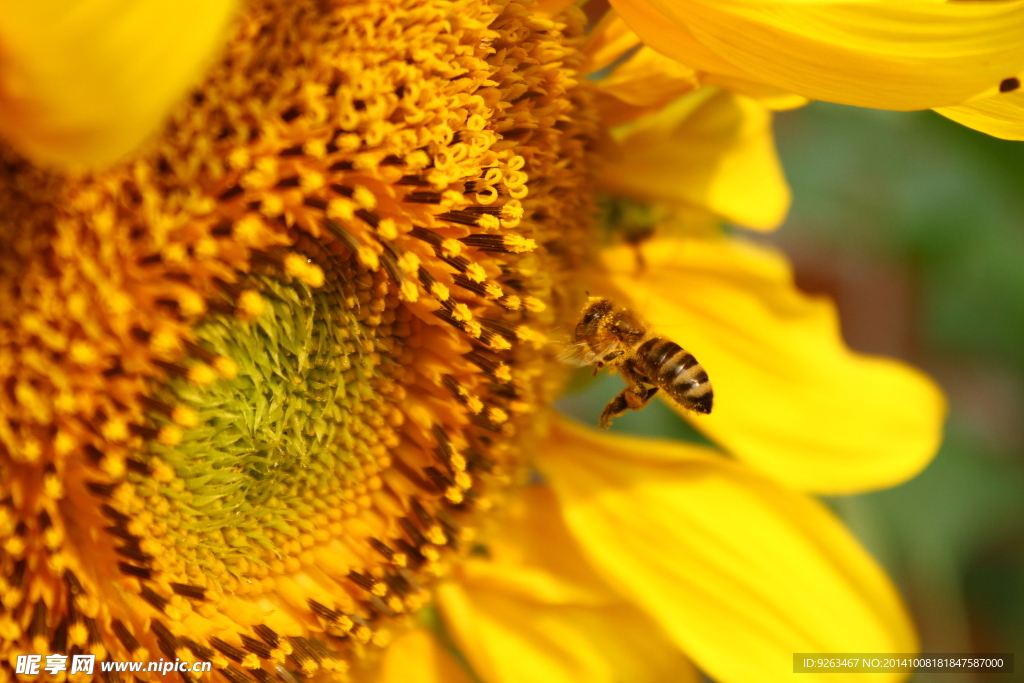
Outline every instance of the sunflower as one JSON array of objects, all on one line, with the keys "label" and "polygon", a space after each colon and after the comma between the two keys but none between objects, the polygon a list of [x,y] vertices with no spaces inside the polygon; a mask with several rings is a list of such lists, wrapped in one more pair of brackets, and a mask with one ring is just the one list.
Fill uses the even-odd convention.
[{"label": "sunflower", "polygon": [[[697,71],[635,46],[614,15],[592,8],[592,22],[569,3],[466,0],[251,1],[229,27],[230,4],[151,3],[128,19],[98,3],[79,23],[47,22],[44,9],[1,14],[3,129],[11,143],[0,156],[0,670],[7,678],[21,654],[94,654],[98,660],[210,661],[215,681],[439,680],[534,681],[697,679],[693,663],[722,682],[776,680],[788,676],[794,652],[913,652],[914,631],[888,578],[811,493],[847,493],[901,482],[925,466],[938,445],[945,402],[929,379],[896,362],[856,355],[843,346],[832,305],[799,293],[781,256],[720,232],[720,217],[763,231],[778,225],[789,201],[770,136],[770,109],[797,105],[817,92],[736,78],[713,83]],[[601,435],[558,417],[549,407],[569,380],[553,342],[574,324],[589,290],[632,308],[697,354],[715,382],[716,411],[695,422],[720,448]],[[110,30],[108,45],[142,51],[132,68],[78,49],[89,34],[89,19]],[[600,238],[596,188],[606,191],[605,221],[658,231],[647,241]],[[226,31],[226,46],[153,137],[149,133]],[[172,28],[202,23],[181,42]]]}]

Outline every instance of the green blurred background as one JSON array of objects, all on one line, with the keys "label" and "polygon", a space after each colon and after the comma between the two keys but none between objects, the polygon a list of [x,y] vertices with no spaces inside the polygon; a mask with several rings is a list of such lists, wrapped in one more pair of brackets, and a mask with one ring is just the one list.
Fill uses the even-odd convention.
[{"label": "green blurred background", "polygon": [[[962,127],[930,112],[894,113],[818,103],[777,116],[776,129],[781,157],[794,193],[794,205],[784,227],[768,238],[791,257],[802,290],[830,295],[839,306],[846,343],[860,351],[898,357],[926,370],[942,385],[952,405],[943,447],[931,466],[917,478],[893,490],[827,500],[894,577],[915,616],[925,652],[1015,652],[1024,656],[1024,144],[993,139]],[[618,418],[612,429],[663,437],[701,439],[659,401],[642,411]],[[604,376],[561,402],[564,412],[593,424],[606,402],[622,388],[620,378]],[[1024,662],[1016,661],[1016,674],[917,674],[912,681],[959,683],[1020,679]]]}]

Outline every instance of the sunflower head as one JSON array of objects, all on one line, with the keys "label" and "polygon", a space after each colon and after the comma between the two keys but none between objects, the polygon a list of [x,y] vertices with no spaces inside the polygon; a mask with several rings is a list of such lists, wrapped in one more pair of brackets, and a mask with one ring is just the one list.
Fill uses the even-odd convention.
[{"label": "sunflower head", "polygon": [[430,584],[472,543],[479,519],[517,476],[536,429],[535,408],[551,398],[563,379],[544,343],[559,314],[581,301],[572,273],[587,258],[590,205],[584,159],[595,129],[580,107],[587,96],[576,71],[583,20],[574,12],[551,21],[533,16],[525,3],[435,0],[250,2],[218,64],[147,148],[106,171],[66,176],[36,168],[8,150],[0,153],[0,547],[0,658],[37,653],[95,654],[101,660],[176,658],[209,661],[229,681],[343,673],[430,599]]}]

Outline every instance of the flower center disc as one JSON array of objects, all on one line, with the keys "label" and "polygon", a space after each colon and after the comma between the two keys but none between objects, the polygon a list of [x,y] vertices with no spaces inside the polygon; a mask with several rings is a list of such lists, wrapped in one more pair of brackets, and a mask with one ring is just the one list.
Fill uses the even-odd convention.
[{"label": "flower center disc", "polygon": [[473,542],[481,518],[520,474],[527,446],[542,427],[537,412],[563,381],[545,335],[581,299],[573,278],[587,256],[591,204],[584,162],[595,128],[577,69],[583,17],[574,10],[552,21],[535,15],[524,3],[447,0],[328,2],[274,0],[249,4],[221,60],[152,145],[114,168],[86,175],[60,176],[33,167],[6,150],[0,162],[0,401],[0,657],[37,653],[92,653],[103,659],[211,660],[218,676],[234,682],[328,675],[343,678],[430,599],[430,586]]}]

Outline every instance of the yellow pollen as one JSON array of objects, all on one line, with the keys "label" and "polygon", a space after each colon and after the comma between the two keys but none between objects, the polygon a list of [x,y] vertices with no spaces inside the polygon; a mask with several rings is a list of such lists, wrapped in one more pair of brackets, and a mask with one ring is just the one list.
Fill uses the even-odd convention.
[{"label": "yellow pollen", "polygon": [[203,298],[197,292],[190,290],[186,290],[179,293],[178,300],[181,312],[184,316],[193,317],[199,316],[206,312],[206,304]]},{"label": "yellow pollen", "polygon": [[377,198],[375,194],[364,186],[360,185],[354,188],[353,199],[360,207],[360,208],[372,211],[377,206]]},{"label": "yellow pollen", "polygon": [[265,229],[263,221],[255,214],[248,214],[234,223],[233,230],[233,235],[238,242],[245,245],[252,245],[258,243],[260,236],[264,233]]},{"label": "yellow pollen", "polygon": [[447,540],[443,530],[439,525],[433,525],[427,529],[425,533],[427,540],[438,546],[446,544]]},{"label": "yellow pollen", "polygon": [[529,311],[533,313],[539,313],[544,311],[547,307],[545,303],[539,298],[532,296],[524,296],[522,299],[523,306]]},{"label": "yellow pollen", "polygon": [[198,423],[198,415],[195,410],[190,407],[180,405],[173,408],[171,417],[174,422],[182,427],[189,428],[195,427]]},{"label": "yellow pollen", "polygon": [[300,183],[302,188],[309,193],[320,189],[325,186],[325,179],[323,174],[315,171],[305,171],[300,173]]},{"label": "yellow pollen", "polygon": [[372,631],[366,626],[358,625],[352,631],[352,635],[361,643],[368,644],[372,636]]},{"label": "yellow pollen", "polygon": [[187,259],[187,250],[183,244],[167,244],[163,249],[162,252],[163,261],[173,265],[180,265]]},{"label": "yellow pollen", "polygon": [[128,437],[128,428],[126,422],[120,419],[111,419],[103,425],[101,432],[106,439],[116,442],[124,442]]},{"label": "yellow pollen", "polygon": [[487,342],[490,348],[496,351],[504,351],[512,348],[511,343],[503,337],[495,335]]},{"label": "yellow pollen", "polygon": [[303,150],[306,155],[318,159],[325,158],[327,152],[326,143],[322,140],[314,139],[306,142],[303,146]]},{"label": "yellow pollen", "polygon": [[419,295],[419,290],[416,284],[410,280],[405,280],[400,287],[400,296],[403,301],[410,302],[417,302]]},{"label": "yellow pollen", "polygon": [[232,358],[225,356],[217,356],[212,362],[213,366],[222,377],[226,379],[234,379],[238,374],[238,365]]},{"label": "yellow pollen", "polygon": [[285,271],[288,275],[297,279],[312,288],[318,288],[323,286],[325,277],[321,268],[317,265],[308,261],[308,258],[295,253],[291,253],[286,256],[284,260]]},{"label": "yellow pollen", "polygon": [[328,217],[339,222],[346,223],[354,219],[357,206],[354,202],[346,198],[334,198],[328,202],[326,213]]},{"label": "yellow pollen", "polygon": [[514,200],[507,203],[502,209],[501,213],[502,217],[511,221],[519,221],[523,216],[524,211],[520,202]]},{"label": "yellow pollen", "polygon": [[360,148],[362,142],[358,135],[347,133],[337,137],[334,142],[342,152],[351,152]]},{"label": "yellow pollen", "polygon": [[486,273],[481,265],[475,262],[468,265],[466,274],[468,278],[474,282],[480,283],[486,281]]},{"label": "yellow pollen", "polygon": [[398,266],[405,274],[410,275],[416,274],[421,263],[421,262],[418,256],[411,252],[407,252],[398,257]]},{"label": "yellow pollen", "polygon": [[150,340],[150,347],[157,356],[164,357],[170,356],[176,354],[181,348],[182,344],[179,336],[171,330],[167,329],[161,329],[152,333]]},{"label": "yellow pollen", "polygon": [[465,247],[459,240],[448,238],[441,243],[442,253],[447,257],[451,258],[460,255]]},{"label": "yellow pollen", "polygon": [[466,408],[473,414],[478,414],[482,411],[484,406],[483,403],[479,397],[470,394],[467,398]]},{"label": "yellow pollen", "polygon": [[163,445],[170,447],[178,445],[181,441],[183,437],[181,430],[177,426],[171,425],[164,425],[158,430],[157,441]]},{"label": "yellow pollen", "polygon": [[95,348],[89,343],[82,341],[76,341],[71,344],[69,351],[69,356],[72,361],[80,365],[90,365],[98,361],[99,356]]},{"label": "yellow pollen", "polygon": [[357,251],[357,257],[360,263],[364,265],[371,271],[378,270],[380,266],[380,261],[377,252],[367,246],[360,246]]},{"label": "yellow pollen", "polygon": [[494,371],[494,375],[497,380],[504,383],[510,383],[512,380],[512,375],[510,367],[502,362]]},{"label": "yellow pollen", "polygon": [[260,293],[254,290],[245,290],[239,294],[236,309],[236,315],[242,320],[248,322],[254,321],[261,316],[265,309],[265,303]]},{"label": "yellow pollen", "polygon": [[231,151],[228,156],[227,160],[230,167],[237,170],[247,167],[250,163],[251,157],[247,148],[239,147]]},{"label": "yellow pollen", "polygon": [[396,222],[391,218],[383,218],[380,222],[377,228],[377,233],[382,239],[393,240],[398,237],[398,230]]},{"label": "yellow pollen", "polygon": [[504,238],[504,242],[507,248],[514,253],[521,253],[536,250],[537,244],[535,240],[523,237],[519,235],[509,235]]},{"label": "yellow pollen", "polygon": [[446,286],[439,282],[433,282],[430,287],[431,293],[434,297],[441,301],[445,301],[449,299],[450,295],[450,291]]},{"label": "yellow pollen", "polygon": [[[54,473],[50,473],[45,476],[43,481],[44,487],[44,493],[50,500],[58,500],[64,497],[64,488],[62,479]],[[0,537],[10,532],[5,529],[5,515],[9,515],[6,508],[0,508]]]},{"label": "yellow pollen", "polygon": [[274,218],[284,213],[284,201],[280,196],[272,194],[268,194],[261,199],[261,204],[259,209],[260,213],[268,218]]},{"label": "yellow pollen", "polygon": [[455,483],[462,491],[469,490],[472,486],[472,477],[468,472],[460,471],[455,474]]},{"label": "yellow pollen", "polygon": [[203,363],[199,363],[188,369],[188,378],[190,382],[198,386],[206,386],[213,383],[218,378],[217,374],[212,367]]},{"label": "yellow pollen", "polygon": [[549,342],[547,336],[542,333],[527,326],[520,325],[516,330],[516,337],[521,341],[528,343],[535,348],[540,348]]}]

